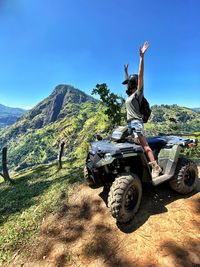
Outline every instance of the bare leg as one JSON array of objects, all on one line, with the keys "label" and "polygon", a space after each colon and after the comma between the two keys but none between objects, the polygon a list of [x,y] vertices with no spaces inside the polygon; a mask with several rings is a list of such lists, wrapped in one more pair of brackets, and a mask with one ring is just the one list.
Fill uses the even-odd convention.
[{"label": "bare leg", "polygon": [[150,162],[156,161],[155,160],[155,159],[152,151],[148,143],[147,142],[146,138],[144,137],[146,136],[143,136],[139,135],[138,138],[140,143],[144,149],[146,154],[147,155]]},{"label": "bare leg", "polygon": [[159,175],[162,170],[155,159],[152,151],[145,137],[140,135],[141,136],[138,136],[139,141],[143,148],[144,148],[145,152],[148,157],[150,162],[149,163],[152,168],[152,179],[153,179],[159,176]]}]

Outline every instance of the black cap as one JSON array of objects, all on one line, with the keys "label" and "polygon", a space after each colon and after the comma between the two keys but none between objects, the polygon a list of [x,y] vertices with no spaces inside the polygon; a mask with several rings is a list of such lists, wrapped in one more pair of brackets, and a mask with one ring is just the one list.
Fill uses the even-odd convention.
[{"label": "black cap", "polygon": [[136,74],[131,74],[133,75],[129,75],[128,79],[127,79],[121,83],[124,85],[128,84],[130,81],[137,81],[138,79],[138,75]]}]

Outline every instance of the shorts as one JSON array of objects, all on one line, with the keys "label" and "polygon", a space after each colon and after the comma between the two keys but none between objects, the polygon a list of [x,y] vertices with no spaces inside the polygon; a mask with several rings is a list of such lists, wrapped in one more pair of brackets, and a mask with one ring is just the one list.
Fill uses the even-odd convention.
[{"label": "shorts", "polygon": [[128,122],[128,131],[130,135],[131,133],[131,135],[135,133],[139,135],[145,136],[144,135],[144,126],[142,121],[137,119],[134,119]]}]

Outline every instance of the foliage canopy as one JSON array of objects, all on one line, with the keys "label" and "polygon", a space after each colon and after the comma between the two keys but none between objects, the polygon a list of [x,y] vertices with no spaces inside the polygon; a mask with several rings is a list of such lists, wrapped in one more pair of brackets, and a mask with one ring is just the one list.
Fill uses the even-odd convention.
[{"label": "foliage canopy", "polygon": [[118,94],[111,93],[106,83],[101,83],[103,84],[98,84],[97,83],[96,88],[93,89],[92,94],[97,94],[99,95],[103,105],[105,106],[105,113],[108,117],[112,125],[120,125],[122,121],[125,114],[122,109],[124,105],[125,99],[120,96],[116,95]]}]

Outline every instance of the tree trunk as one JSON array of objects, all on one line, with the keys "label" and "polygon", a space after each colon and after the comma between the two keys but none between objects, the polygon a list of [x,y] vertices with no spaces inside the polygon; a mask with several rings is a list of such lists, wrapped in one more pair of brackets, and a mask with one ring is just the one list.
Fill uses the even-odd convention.
[{"label": "tree trunk", "polygon": [[7,166],[7,147],[4,147],[2,151],[2,164],[3,174],[0,174],[3,178],[5,182],[12,183],[12,179],[10,178]]},{"label": "tree trunk", "polygon": [[63,140],[60,145],[60,147],[58,155],[58,170],[62,169],[62,158],[64,150],[65,143]]}]

